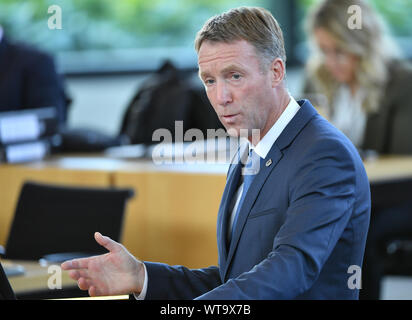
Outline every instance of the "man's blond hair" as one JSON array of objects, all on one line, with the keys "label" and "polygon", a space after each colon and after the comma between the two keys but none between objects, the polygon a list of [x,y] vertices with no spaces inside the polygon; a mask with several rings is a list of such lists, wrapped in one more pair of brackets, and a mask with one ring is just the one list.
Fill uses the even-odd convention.
[{"label": "man's blond hair", "polygon": [[262,59],[264,64],[270,64],[274,59],[279,58],[285,63],[286,61],[286,56],[282,31],[278,23],[271,13],[264,8],[254,7],[239,7],[228,11],[218,15],[214,16],[208,20],[197,34],[195,41],[195,48],[198,53],[201,46],[204,41],[221,42],[229,43],[240,40],[245,40],[256,48],[257,53]]}]

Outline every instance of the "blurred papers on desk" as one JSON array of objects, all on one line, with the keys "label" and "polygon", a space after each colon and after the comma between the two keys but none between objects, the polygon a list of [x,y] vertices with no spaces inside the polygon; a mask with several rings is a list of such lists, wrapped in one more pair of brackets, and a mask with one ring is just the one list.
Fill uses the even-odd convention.
[{"label": "blurred papers on desk", "polygon": [[11,277],[23,275],[25,274],[25,269],[22,265],[14,263],[9,261],[5,262],[2,261],[3,266],[5,273],[7,277]]},{"label": "blurred papers on desk", "polygon": [[0,112],[0,162],[13,163],[18,163],[37,160],[41,160],[50,153],[53,146],[59,144],[57,135],[58,129],[58,125],[57,112],[55,108],[50,107],[48,108],[37,108],[14,111]]},{"label": "blurred papers on desk", "polygon": [[202,163],[206,162],[213,163],[230,163],[239,146],[245,140],[240,140],[236,138],[223,137],[211,139],[200,139],[188,142],[163,142],[151,145],[139,144],[113,147],[107,148],[104,152],[107,157],[123,159],[137,159],[142,158],[151,159],[154,164],[189,163]]}]

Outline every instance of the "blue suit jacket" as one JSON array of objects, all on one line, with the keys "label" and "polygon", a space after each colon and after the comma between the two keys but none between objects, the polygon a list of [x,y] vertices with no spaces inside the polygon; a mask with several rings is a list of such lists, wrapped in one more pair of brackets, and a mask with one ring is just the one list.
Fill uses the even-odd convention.
[{"label": "blue suit jacket", "polygon": [[[237,185],[235,175],[238,164],[232,164],[229,168],[226,185],[218,214],[217,233],[219,260],[219,266],[193,270],[180,266],[169,266],[164,264],[145,262],[148,273],[148,284],[147,299],[191,299],[197,297],[201,299],[357,299],[359,291],[348,286],[352,275],[351,266],[362,266],[363,257],[370,216],[370,193],[368,179],[357,151],[348,139],[318,114],[307,100],[299,101],[301,108],[276,141],[265,159],[261,160],[260,169],[248,191],[237,221],[230,247],[226,249],[226,238],[228,218],[228,207]],[[270,158],[271,164],[265,165]]]}]

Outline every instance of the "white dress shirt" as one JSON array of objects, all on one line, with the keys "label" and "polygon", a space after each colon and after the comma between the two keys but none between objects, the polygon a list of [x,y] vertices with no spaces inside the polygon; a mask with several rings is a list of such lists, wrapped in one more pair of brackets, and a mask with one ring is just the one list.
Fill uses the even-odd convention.
[{"label": "white dress shirt", "polygon": [[361,106],[365,96],[364,91],[360,89],[353,95],[348,86],[342,85],[338,90],[336,97],[334,112],[331,118],[331,123],[344,133],[352,142],[356,147],[361,147],[363,142],[367,118],[367,114]]},{"label": "white dress shirt", "polygon": [[[290,97],[290,101],[286,108],[283,112],[279,118],[271,128],[266,134],[258,143],[255,147],[247,139],[248,148],[242,148],[243,152],[249,151],[249,153],[251,148],[260,158],[265,159],[268,153],[277,139],[294,116],[299,111],[300,107],[293,97]],[[242,182],[235,194],[230,205],[231,213],[228,233],[227,234],[229,238],[232,232],[233,223],[243,190],[243,182]],[[230,242],[230,238],[226,239]],[[246,155],[242,155],[242,158]]]},{"label": "white dress shirt", "polygon": [[[258,143],[255,147],[249,141],[245,142],[248,143],[248,148],[241,148],[245,151],[249,149],[253,149],[256,154],[261,158],[265,159],[267,155],[275,142],[280,135],[288,124],[300,109],[299,105],[293,97],[290,97],[290,100],[286,108],[276,122],[266,134]],[[235,214],[236,210],[238,206],[243,189],[243,182],[239,187],[232,201],[232,205],[230,222],[229,226],[228,235],[230,235]],[[140,295],[134,294],[135,298],[139,300],[144,300],[146,296],[148,281],[148,276],[147,271],[144,265],[145,275],[143,288]]]}]

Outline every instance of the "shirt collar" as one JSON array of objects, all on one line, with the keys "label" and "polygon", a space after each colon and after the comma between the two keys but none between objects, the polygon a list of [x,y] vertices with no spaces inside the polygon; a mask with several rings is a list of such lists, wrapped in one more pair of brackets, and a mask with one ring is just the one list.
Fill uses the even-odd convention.
[{"label": "shirt collar", "polygon": [[249,152],[251,148],[259,157],[264,159],[267,155],[275,142],[280,135],[288,124],[293,118],[300,108],[299,104],[296,101],[293,97],[290,97],[290,100],[286,108],[283,112],[279,118],[271,128],[266,134],[258,143],[255,147],[248,140]]}]

